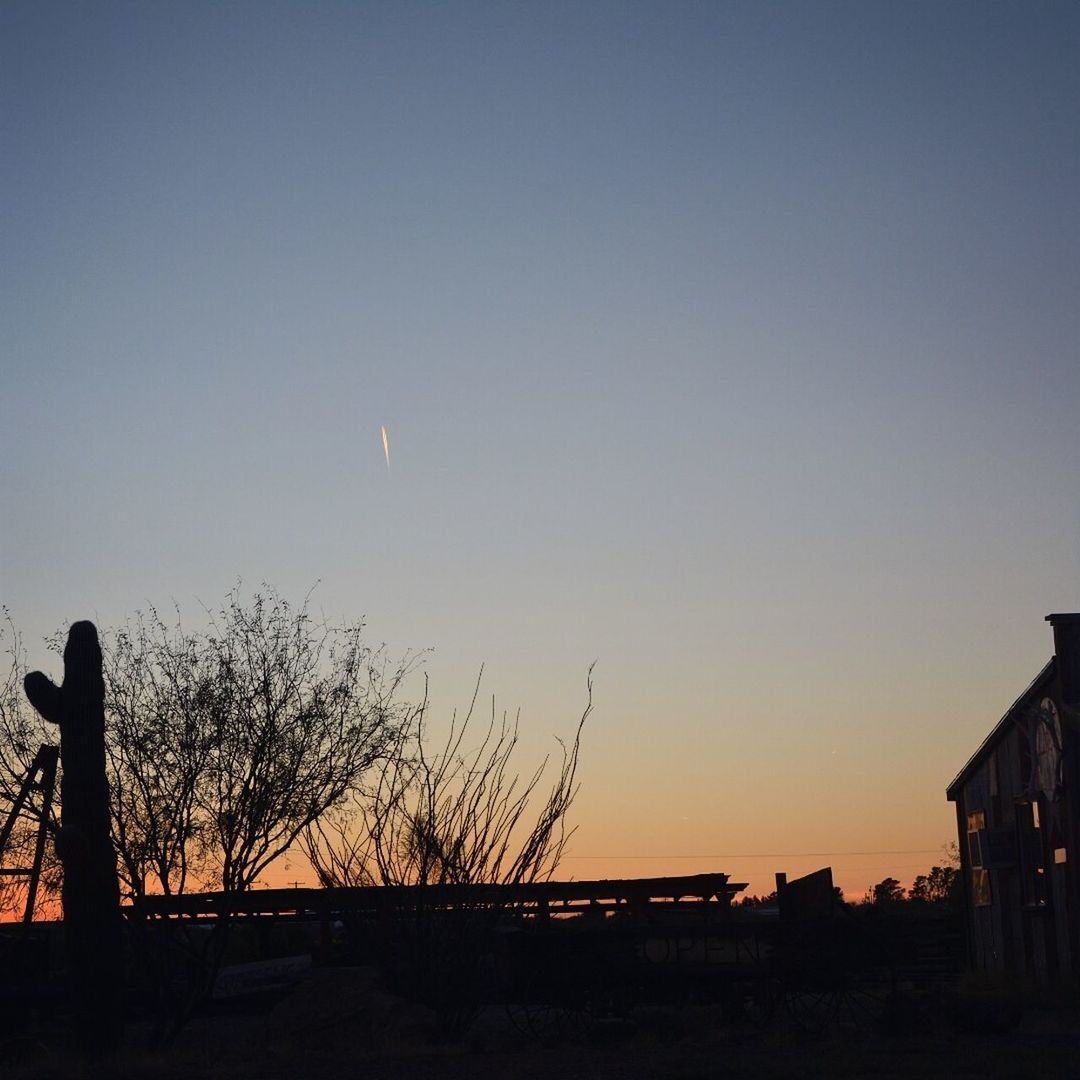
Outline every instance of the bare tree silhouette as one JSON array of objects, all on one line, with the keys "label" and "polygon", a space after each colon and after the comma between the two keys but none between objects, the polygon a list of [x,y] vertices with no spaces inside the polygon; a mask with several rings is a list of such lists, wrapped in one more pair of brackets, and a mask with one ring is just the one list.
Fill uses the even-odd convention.
[{"label": "bare tree silhouette", "polygon": [[397,700],[412,661],[391,664],[383,651],[364,644],[361,624],[335,627],[312,619],[306,602],[296,609],[266,586],[246,604],[234,588],[206,631],[185,631],[179,617],[169,626],[152,608],[116,635],[106,663],[111,723],[109,748],[114,782],[114,836],[131,890],[183,891],[193,876],[201,885],[218,884],[227,891],[246,889],[308,829],[360,787],[365,774],[388,755],[395,754],[418,709]]},{"label": "bare tree silhouette", "polygon": [[305,830],[300,841],[321,882],[330,886],[378,882],[390,885],[423,885],[531,882],[548,879],[557,867],[572,831],[567,831],[567,816],[578,790],[577,771],[582,731],[592,709],[592,667],[587,675],[587,702],[569,744],[559,741],[563,759],[540,805],[534,805],[551,759],[546,757],[524,780],[515,763],[521,715],[499,714],[493,699],[489,719],[477,745],[469,749],[482,675],[478,677],[469,706],[462,719],[455,713],[446,740],[432,751],[427,738],[427,694],[414,714],[411,727],[399,729],[397,745],[385,756],[372,791],[360,793],[344,812],[322,819]]},{"label": "bare tree silhouette", "polygon": [[524,883],[548,879],[556,869],[572,831],[567,829],[567,816],[578,790],[577,771],[582,731],[592,709],[592,667],[587,678],[587,702],[569,743],[561,743],[561,762],[549,788],[542,789],[548,758],[524,778],[518,770],[519,718],[498,713],[494,700],[477,745],[470,749],[482,670],[466,713],[460,720],[455,713],[447,738],[433,750],[427,742],[427,693],[410,729],[401,729],[395,751],[387,755],[372,789],[354,799],[352,812],[322,819],[303,834],[302,844],[322,883],[329,885],[381,884],[412,887],[408,918],[381,930],[377,943],[383,967],[398,990],[433,1007],[443,1036],[459,1037],[476,1018],[493,962],[493,933],[507,904],[487,893],[481,899],[456,891],[449,902],[444,886]]}]

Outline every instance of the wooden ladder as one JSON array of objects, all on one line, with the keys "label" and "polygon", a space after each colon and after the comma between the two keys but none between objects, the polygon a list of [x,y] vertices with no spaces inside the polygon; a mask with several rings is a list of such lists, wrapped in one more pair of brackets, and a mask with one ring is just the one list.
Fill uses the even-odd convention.
[{"label": "wooden ladder", "polygon": [[[33,918],[51,812],[59,753],[59,747],[43,744],[38,750],[30,767],[23,779],[19,792],[12,805],[0,833],[0,863],[3,858],[16,822],[24,811],[32,818],[36,816],[38,822],[32,867],[0,867],[0,876],[29,877],[26,902],[22,919],[23,924],[30,924]],[[40,809],[29,805],[32,793],[41,793]]]}]

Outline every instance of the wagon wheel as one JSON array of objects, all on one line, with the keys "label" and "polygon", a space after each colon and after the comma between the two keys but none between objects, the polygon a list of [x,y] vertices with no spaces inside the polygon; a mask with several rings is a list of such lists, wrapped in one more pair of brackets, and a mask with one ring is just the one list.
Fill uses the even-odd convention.
[{"label": "wagon wheel", "polygon": [[825,985],[789,988],[784,996],[785,1010],[798,1026],[808,1033],[818,1035],[823,1034],[830,1026],[837,1016],[843,996],[842,988],[834,986]]},{"label": "wagon wheel", "polygon": [[822,1034],[831,1026],[837,1015],[845,983],[843,968],[834,952],[828,950],[830,939],[815,939],[805,938],[788,949],[783,970],[785,985],[783,1003],[788,1016],[805,1032],[816,1035]]},{"label": "wagon wheel", "polygon": [[586,1029],[588,1015],[584,1008],[575,1008],[568,1004],[552,1001],[533,1000],[506,1003],[506,1012],[511,1024],[522,1034],[544,1045],[548,1045],[568,1040],[573,1041],[581,1037]]},{"label": "wagon wheel", "polygon": [[521,974],[520,979],[505,1007],[508,1018],[517,1030],[528,1037],[544,1044],[577,1039],[584,1035],[590,1016],[591,997],[581,978],[565,978],[560,970],[555,970],[545,962],[533,967],[526,967]]},{"label": "wagon wheel", "polygon": [[508,1018],[517,1030],[542,1043],[578,1040],[585,1036],[591,1025],[598,1021],[610,1021],[626,1015],[632,988],[618,985],[603,973],[580,968],[554,980],[542,972],[535,972],[533,979],[520,988],[515,1000],[507,1001],[506,1008]]},{"label": "wagon wheel", "polygon": [[739,1019],[747,1021],[755,1028],[762,1029],[771,1024],[784,997],[784,986],[780,979],[771,975],[765,975],[744,986],[741,995],[741,1008]]},{"label": "wagon wheel", "polygon": [[886,1018],[896,1002],[897,991],[895,975],[890,969],[865,973],[852,978],[844,988],[838,1008],[838,1023],[864,1031],[879,1026]]}]

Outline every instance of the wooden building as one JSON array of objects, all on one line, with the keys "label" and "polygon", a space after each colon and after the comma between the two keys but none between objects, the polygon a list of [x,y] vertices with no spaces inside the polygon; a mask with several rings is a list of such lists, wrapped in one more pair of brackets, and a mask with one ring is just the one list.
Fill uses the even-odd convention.
[{"label": "wooden building", "polygon": [[965,893],[969,957],[976,971],[1013,977],[1031,985],[1074,982],[1080,974],[1080,767],[1080,614],[1053,614],[1046,617],[1053,627],[1055,654],[989,734],[947,789],[947,798],[956,804],[958,836]]}]

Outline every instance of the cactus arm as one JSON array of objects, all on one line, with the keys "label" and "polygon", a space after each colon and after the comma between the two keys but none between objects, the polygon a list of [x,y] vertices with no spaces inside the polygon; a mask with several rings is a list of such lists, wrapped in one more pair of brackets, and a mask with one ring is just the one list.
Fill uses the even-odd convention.
[{"label": "cactus arm", "polygon": [[32,706],[45,720],[60,725],[62,717],[62,691],[43,673],[36,671],[26,675],[24,682],[25,693]]}]

